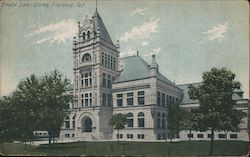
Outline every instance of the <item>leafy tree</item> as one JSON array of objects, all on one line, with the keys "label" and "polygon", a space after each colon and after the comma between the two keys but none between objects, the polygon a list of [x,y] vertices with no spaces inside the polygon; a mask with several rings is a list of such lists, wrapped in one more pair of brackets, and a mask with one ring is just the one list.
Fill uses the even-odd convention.
[{"label": "leafy tree", "polygon": [[[56,70],[51,73],[47,74],[43,77],[39,78],[37,76],[33,75],[23,80],[19,83],[16,91],[12,95],[1,100],[0,103],[1,107],[0,112],[0,128],[4,128],[0,134],[4,136],[7,135],[13,135],[9,138],[13,138],[20,137],[25,141],[33,137],[33,131],[38,130],[44,130],[48,131],[49,135],[49,143],[51,143],[51,139],[59,132],[61,126],[66,115],[65,110],[67,107],[67,105],[71,99],[71,96],[67,95],[66,91],[69,84],[69,80],[63,77],[61,73]],[[12,118],[8,118],[9,115]]]},{"label": "leafy tree", "polygon": [[118,114],[114,114],[111,119],[110,122],[110,123],[113,127],[113,128],[117,130],[118,134],[118,144],[119,142],[119,138],[120,138],[119,134],[119,130],[124,129],[126,124],[127,124],[127,114],[123,114],[119,113]]},{"label": "leafy tree", "polygon": [[49,141],[53,140],[54,142],[54,137],[58,135],[59,132],[67,113],[66,114],[65,109],[67,109],[68,105],[72,98],[71,96],[66,94],[66,91],[69,85],[70,84],[68,79],[64,78],[62,74],[57,71],[53,71],[50,75],[45,75],[41,80],[41,84],[43,88],[43,93],[42,91],[41,96],[43,98],[41,101],[42,106],[41,107],[40,115],[41,125],[42,129],[47,130],[49,135]]},{"label": "leafy tree", "polygon": [[168,127],[170,131],[170,137],[172,143],[172,139],[174,135],[175,134],[180,131],[181,122],[183,118],[183,112],[184,112],[182,108],[177,104],[171,103],[173,104],[169,104],[167,107],[168,114],[167,115]]},{"label": "leafy tree", "polygon": [[[233,93],[234,89],[240,89],[240,83],[235,81],[234,82],[235,74],[225,68],[220,69],[212,68],[211,71],[203,73],[203,80],[201,85],[197,87],[189,86],[189,91],[188,93],[191,99],[198,100],[200,104],[198,111],[200,113],[199,122],[199,130],[205,131],[211,129],[211,140],[210,144],[209,155],[213,155],[214,131],[219,130],[225,129],[229,131],[229,130],[233,130],[238,129],[242,118],[246,114],[242,111],[234,109],[236,102],[232,98]],[[243,116],[235,117],[239,115],[243,115]]]},{"label": "leafy tree", "polygon": [[[184,130],[188,130],[190,135],[191,133],[191,131],[194,130],[198,130],[198,126],[199,118],[200,117],[198,112],[196,111],[198,110],[194,110],[188,111],[184,110],[183,113],[183,117],[181,122],[180,123],[180,128]],[[190,142],[190,138],[191,138],[190,136],[188,137],[189,139]]]}]

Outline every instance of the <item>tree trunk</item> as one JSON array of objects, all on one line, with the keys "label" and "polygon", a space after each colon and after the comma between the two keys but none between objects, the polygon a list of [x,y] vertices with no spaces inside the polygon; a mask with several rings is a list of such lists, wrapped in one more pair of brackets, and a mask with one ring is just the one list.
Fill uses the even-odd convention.
[{"label": "tree trunk", "polygon": [[212,128],[211,131],[211,138],[210,143],[209,156],[212,156],[213,154],[214,138],[214,128]]},{"label": "tree trunk", "polygon": [[52,137],[51,132],[52,131],[48,131],[49,137],[49,144],[51,144],[51,142],[52,138],[50,137]]},{"label": "tree trunk", "polygon": [[189,138],[188,136],[190,142],[191,140],[191,130],[189,130]]},{"label": "tree trunk", "polygon": [[26,139],[24,143],[25,145],[25,150],[27,150],[27,148]]},{"label": "tree trunk", "polygon": [[118,142],[119,144],[119,140],[120,136],[119,133],[119,129],[117,129],[118,131]]},{"label": "tree trunk", "polygon": [[225,131],[226,140],[227,142],[227,139],[228,131]]},{"label": "tree trunk", "polygon": [[170,140],[172,143],[172,129],[170,129]]}]

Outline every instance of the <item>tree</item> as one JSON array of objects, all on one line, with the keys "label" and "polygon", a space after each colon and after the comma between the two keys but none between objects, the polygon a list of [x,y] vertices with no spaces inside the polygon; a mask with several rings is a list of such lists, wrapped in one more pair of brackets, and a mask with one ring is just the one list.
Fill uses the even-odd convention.
[{"label": "tree", "polygon": [[178,132],[180,129],[180,122],[182,121],[183,117],[183,112],[184,112],[182,108],[180,108],[179,104],[177,104],[171,103],[173,104],[169,104],[167,107],[168,114],[167,115],[168,124],[168,128],[170,131],[170,138],[172,143],[172,139],[174,135],[174,131],[175,133]]},{"label": "tree", "polygon": [[180,128],[184,130],[188,130],[189,131],[189,135],[188,137],[190,142],[191,135],[190,137],[191,134],[191,131],[194,130],[198,130],[198,120],[199,116],[197,110],[193,110],[189,111],[184,110],[183,113],[183,117],[181,122],[180,123]]},{"label": "tree", "polygon": [[[35,75],[32,75],[21,81],[18,85],[16,91],[10,96],[5,98],[0,101],[0,105],[5,107],[0,109],[0,127],[4,126],[5,130],[1,131],[1,135],[6,135],[13,134],[10,138],[21,137],[25,141],[33,137],[33,131],[38,130],[44,130],[48,131],[49,135],[49,144],[51,141],[60,130],[66,115],[65,110],[68,104],[71,100],[71,96],[66,94],[67,89],[69,84],[69,80],[65,78],[61,73],[56,70],[51,73],[39,78]],[[9,114],[7,115],[1,113],[4,112]],[[8,119],[8,115],[13,117],[9,118]]]},{"label": "tree", "polygon": [[200,105],[198,112],[200,113],[199,122],[199,130],[203,131],[207,130],[211,130],[211,139],[210,144],[209,155],[213,155],[214,131],[217,130],[221,130],[226,128],[226,130],[231,130],[238,129],[242,119],[242,116],[238,119],[237,115],[241,115],[245,116],[245,113],[242,111],[234,109],[236,102],[232,98],[233,93],[234,89],[240,89],[240,83],[234,80],[235,74],[225,68],[220,69],[212,68],[211,71],[205,72],[203,74],[203,79],[202,84],[197,87],[190,85],[189,88],[190,89],[188,93],[191,99],[198,100]]},{"label": "tree", "polygon": [[66,91],[69,85],[70,84],[68,79],[64,78],[64,76],[59,72],[55,70],[51,74],[47,75],[44,76],[41,80],[41,86],[43,87],[43,91],[41,94],[42,99],[41,102],[43,104],[41,107],[40,117],[41,123],[41,128],[48,131],[49,137],[49,141],[50,143],[52,138],[54,143],[54,138],[59,132],[65,118],[67,114],[64,109],[67,109],[68,105],[72,98],[71,96],[66,94]]},{"label": "tree", "polygon": [[113,128],[117,130],[118,134],[118,144],[119,142],[119,138],[120,138],[119,134],[119,130],[124,129],[126,124],[127,124],[127,114],[123,114],[119,113],[118,114],[114,114],[111,119],[110,122],[110,123],[113,127]]}]

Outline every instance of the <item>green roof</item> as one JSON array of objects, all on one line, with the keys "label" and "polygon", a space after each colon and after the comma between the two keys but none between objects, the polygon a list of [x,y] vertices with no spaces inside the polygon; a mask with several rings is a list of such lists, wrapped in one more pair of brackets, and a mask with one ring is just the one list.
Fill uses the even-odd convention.
[{"label": "green roof", "polygon": [[[200,82],[198,83],[194,83],[186,84],[178,85],[176,86],[183,90],[184,95],[183,96],[181,103],[182,104],[188,104],[199,103],[199,101],[197,100],[192,100],[189,96],[188,92],[189,90],[188,86],[192,84],[193,86],[197,87],[203,83]],[[238,95],[243,92],[241,89],[235,89],[234,92],[233,96],[232,94],[232,99],[235,100],[239,100],[243,99],[242,96]]]},{"label": "green roof", "polygon": [[[130,81],[136,80],[149,78],[150,76],[150,65],[145,61],[138,55],[133,55],[135,56],[130,56],[122,58],[120,58],[120,63],[123,69],[120,74],[116,79],[114,82],[115,83],[125,82]],[[174,84],[164,76],[159,72],[158,71],[157,76],[158,79],[170,84]]]}]

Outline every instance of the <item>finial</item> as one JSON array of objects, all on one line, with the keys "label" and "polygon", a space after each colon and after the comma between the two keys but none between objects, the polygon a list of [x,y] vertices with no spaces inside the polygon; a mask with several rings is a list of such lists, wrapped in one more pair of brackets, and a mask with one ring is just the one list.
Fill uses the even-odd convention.
[{"label": "finial", "polygon": [[96,12],[97,10],[97,0],[96,1]]}]

